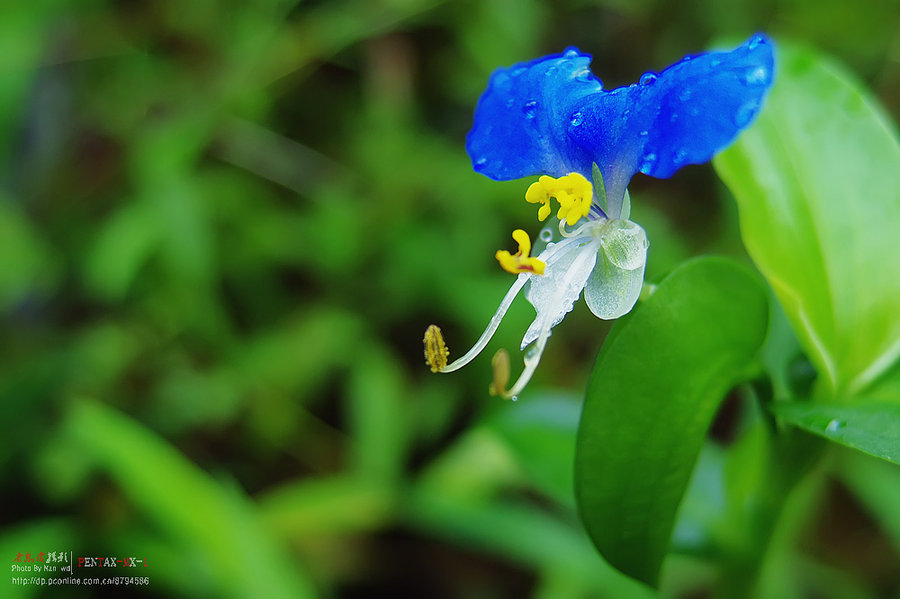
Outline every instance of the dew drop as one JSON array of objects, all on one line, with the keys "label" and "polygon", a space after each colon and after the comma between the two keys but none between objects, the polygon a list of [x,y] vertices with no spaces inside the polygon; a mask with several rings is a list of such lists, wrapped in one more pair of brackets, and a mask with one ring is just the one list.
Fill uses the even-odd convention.
[{"label": "dew drop", "polygon": [[549,243],[553,238],[553,234],[552,230],[548,228],[544,228],[539,232],[539,237],[541,241]]},{"label": "dew drop", "polygon": [[649,85],[655,82],[658,77],[656,73],[650,72],[646,72],[640,77],[639,84],[642,85]]},{"label": "dew drop", "polygon": [[550,65],[545,72],[545,76],[547,77],[551,77],[556,74],[558,70],[557,66],[553,65]]},{"label": "dew drop", "polygon": [[631,114],[631,110],[629,109],[627,109],[623,111],[622,115],[627,118]]},{"label": "dew drop", "polygon": [[747,71],[741,79],[742,83],[752,86],[764,84],[768,78],[768,73],[766,69],[760,65]]},{"label": "dew drop", "polygon": [[761,44],[765,42],[763,36],[757,34],[752,37],[747,43],[747,47],[752,50],[759,46]]},{"label": "dew drop", "polygon": [[[576,80],[581,82],[590,83],[595,81],[595,79],[589,68],[585,67],[571,73]],[[602,83],[598,82],[602,88]]]},{"label": "dew drop", "polygon": [[648,136],[648,130],[643,130],[638,134],[642,137],[644,137]]},{"label": "dew drop", "polygon": [[578,112],[573,113],[571,117],[570,122],[571,127],[577,127],[581,125],[583,120],[583,116],[582,112],[578,111]]},{"label": "dew drop", "polygon": [[673,159],[673,163],[677,166],[679,166],[683,164],[686,158],[686,151],[683,149],[679,149],[675,154]]},{"label": "dew drop", "polygon": [[577,48],[573,47],[569,47],[564,51],[563,56],[564,58],[571,59],[578,57],[580,54]]},{"label": "dew drop", "polygon": [[639,170],[646,175],[653,167],[657,161],[657,157],[655,153],[649,153],[644,156],[643,161]]},{"label": "dew drop", "polygon": [[526,102],[523,107],[523,111],[525,118],[530,119],[534,119],[535,115],[538,105],[537,101],[531,100],[533,101]]},{"label": "dew drop", "polygon": [[476,166],[484,166],[487,162],[487,158],[485,157],[480,157],[475,161]]},{"label": "dew drop", "polygon": [[758,106],[756,101],[749,101],[740,106],[734,116],[734,122],[737,127],[745,127],[752,119]]},{"label": "dew drop", "polygon": [[832,419],[826,427],[825,432],[836,432],[845,426],[844,422],[837,419]]}]

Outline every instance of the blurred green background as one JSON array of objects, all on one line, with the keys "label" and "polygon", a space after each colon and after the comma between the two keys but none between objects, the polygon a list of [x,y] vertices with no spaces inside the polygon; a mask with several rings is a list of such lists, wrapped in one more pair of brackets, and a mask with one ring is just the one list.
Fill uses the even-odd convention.
[{"label": "blurred green background", "polygon": [[[149,588],[121,588],[122,596],[232,596],[629,597],[646,593],[610,569],[591,548],[572,511],[571,476],[553,458],[571,453],[572,427],[592,364],[608,327],[580,304],[555,333],[534,381],[516,406],[488,396],[491,353],[514,347],[534,312],[523,300],[516,304],[484,355],[460,373],[435,377],[423,364],[421,338],[427,325],[438,322],[456,356],[477,338],[511,282],[492,257],[517,226],[537,234],[534,208],[523,201],[526,182],[494,183],[472,171],[463,146],[475,104],[492,69],[575,45],[594,55],[593,70],[611,88],[724,40],[742,40],[755,31],[816,47],[848,66],[896,118],[900,110],[900,5],[896,0],[838,1],[473,0],[29,1],[0,6],[0,246],[1,556],[67,550],[90,555],[143,555],[151,563]],[[651,239],[647,279],[659,277],[689,256],[713,252],[745,259],[733,200],[708,165],[688,168],[666,182],[639,176],[632,183],[633,215]],[[812,556],[802,576],[831,587],[860,579],[869,596],[900,596],[900,565],[896,519],[882,527],[842,483],[830,481],[800,537]],[[677,555],[664,587],[669,595],[701,596],[710,574],[703,564]],[[93,590],[14,587],[2,581],[2,596],[92,596]]]}]

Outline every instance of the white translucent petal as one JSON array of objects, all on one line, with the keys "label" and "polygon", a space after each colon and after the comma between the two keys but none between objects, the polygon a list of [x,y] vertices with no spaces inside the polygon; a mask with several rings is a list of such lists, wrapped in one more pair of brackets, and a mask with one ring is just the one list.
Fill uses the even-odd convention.
[{"label": "white translucent petal", "polygon": [[521,346],[522,350],[540,336],[543,329],[549,334],[549,329],[562,321],[566,314],[572,310],[574,303],[578,298],[595,264],[599,247],[598,241],[589,235],[565,239],[557,244],[552,244],[538,257],[547,264],[543,276],[532,276],[525,296],[536,310],[536,317],[524,336]]},{"label": "white translucent petal", "polygon": [[624,221],[625,226],[618,226],[608,229],[609,235],[605,235],[600,242],[604,249],[599,254],[594,268],[585,286],[585,301],[593,313],[601,319],[615,319],[629,312],[635,304],[641,292],[645,269],[648,244],[645,233],[639,226],[629,221]]},{"label": "white translucent petal", "polygon": [[645,231],[634,222],[626,220],[609,220],[601,231],[600,243],[611,263],[622,269],[631,270],[643,267],[646,261],[646,256],[649,243]]}]

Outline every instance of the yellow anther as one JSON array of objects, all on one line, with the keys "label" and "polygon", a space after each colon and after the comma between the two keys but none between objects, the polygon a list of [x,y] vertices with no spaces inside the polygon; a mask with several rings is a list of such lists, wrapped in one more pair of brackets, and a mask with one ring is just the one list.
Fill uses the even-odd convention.
[{"label": "yellow anther", "polygon": [[493,375],[493,379],[489,386],[489,393],[493,396],[500,395],[505,396],[510,378],[510,361],[508,352],[504,349],[499,349],[492,359]]},{"label": "yellow anther", "polygon": [[561,192],[556,195],[560,208],[557,215],[560,220],[565,219],[568,225],[572,226],[581,218],[589,214],[593,192],[591,183],[579,173],[572,173],[558,179],[557,183],[561,186]]},{"label": "yellow anther", "polygon": [[444,342],[440,328],[432,324],[427,329],[423,340],[425,349],[424,353],[426,361],[432,372],[437,373],[447,365],[447,360],[449,356],[449,351]]},{"label": "yellow anther", "polygon": [[544,221],[551,214],[550,198],[556,198],[560,205],[557,216],[561,220],[565,219],[568,225],[572,226],[582,217],[587,216],[592,202],[593,192],[591,183],[579,173],[571,173],[557,179],[545,175],[540,177],[538,181],[529,186],[525,196],[526,202],[542,204],[538,213],[539,220]]},{"label": "yellow anther", "polygon": [[525,272],[529,272],[540,275],[544,273],[545,263],[537,258],[529,257],[531,247],[531,243],[527,233],[523,230],[517,228],[512,234],[513,239],[518,243],[518,250],[514,255],[505,250],[498,250],[495,255],[496,258],[503,269],[513,274],[519,274]]}]

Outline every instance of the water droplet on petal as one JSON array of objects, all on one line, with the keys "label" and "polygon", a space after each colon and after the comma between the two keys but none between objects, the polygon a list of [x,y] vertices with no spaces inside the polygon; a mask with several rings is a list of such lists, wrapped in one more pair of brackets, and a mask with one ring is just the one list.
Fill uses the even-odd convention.
[{"label": "water droplet on petal", "polygon": [[641,77],[639,81],[639,85],[649,85],[655,82],[658,77],[656,73],[650,72],[645,72]]},{"label": "water droplet on petal", "polygon": [[476,166],[484,166],[487,162],[487,158],[485,157],[480,157],[475,161]]},{"label": "water droplet on petal", "polygon": [[578,57],[580,54],[576,47],[569,47],[564,51],[563,56],[565,58],[570,59]]},{"label": "water droplet on petal", "polygon": [[545,72],[545,76],[547,77],[551,77],[556,74],[558,70],[557,66],[553,65],[550,65]]},{"label": "water droplet on petal", "polygon": [[679,116],[677,112],[673,112],[670,116],[669,119],[671,123],[675,123],[678,119]]},{"label": "water droplet on petal", "polygon": [[684,88],[679,94],[679,100],[685,102],[691,99],[692,95],[692,90],[689,88]]},{"label": "water droplet on petal", "polygon": [[511,97],[507,99],[505,103],[507,108],[511,108],[513,107],[515,103],[515,99]]},{"label": "water droplet on petal", "polygon": [[553,237],[553,231],[548,228],[545,228],[540,231],[539,236],[540,240],[544,242],[548,242],[552,241]]},{"label": "water droplet on petal", "polygon": [[657,155],[654,153],[649,153],[644,156],[643,161],[641,165],[640,170],[642,173],[647,174],[651,171],[657,160]]},{"label": "water droplet on petal", "polygon": [[685,163],[686,155],[686,151],[683,149],[678,150],[673,158],[673,162],[676,166],[680,166]]},{"label": "water droplet on petal", "polygon": [[734,120],[735,125],[739,127],[744,127],[751,121],[755,114],[759,104],[755,101],[748,101],[738,108],[737,112],[735,113]]},{"label": "water droplet on petal", "polygon": [[825,428],[826,432],[836,432],[845,426],[844,422],[837,419],[832,419]]},{"label": "water droplet on petal", "polygon": [[644,137],[648,136],[648,130],[643,130],[638,134],[642,137]]},{"label": "water droplet on petal", "polygon": [[534,119],[535,115],[538,105],[538,101],[533,101],[526,102],[523,107],[523,112],[526,119]]},{"label": "water droplet on petal", "polygon": [[752,50],[759,46],[761,44],[765,42],[764,37],[758,34],[752,37],[747,43],[747,47]]},{"label": "water droplet on petal", "polygon": [[743,84],[752,86],[765,84],[768,79],[768,71],[762,66],[758,66],[747,71],[743,76],[741,80]]},{"label": "water droplet on petal", "polygon": [[593,75],[588,67],[585,67],[573,72],[572,74],[575,79],[582,82],[593,82],[594,78]]},{"label": "water droplet on petal", "polygon": [[629,109],[627,109],[623,111],[623,117],[627,117],[631,114],[631,110]]},{"label": "water droplet on petal", "polygon": [[510,72],[510,73],[512,77],[517,77],[526,71],[526,67],[519,67],[514,69]]},{"label": "water droplet on petal", "polygon": [[582,112],[578,111],[573,113],[570,120],[570,126],[574,128],[580,126],[583,120],[583,116]]}]

